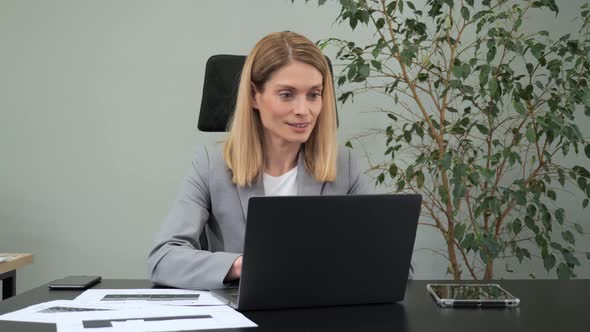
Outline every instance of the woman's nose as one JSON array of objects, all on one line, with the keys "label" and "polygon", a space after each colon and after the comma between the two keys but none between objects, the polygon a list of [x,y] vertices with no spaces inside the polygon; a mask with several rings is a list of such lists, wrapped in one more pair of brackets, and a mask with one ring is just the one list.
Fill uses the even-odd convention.
[{"label": "woman's nose", "polygon": [[306,98],[297,98],[297,99],[294,106],[294,113],[303,115],[309,113],[310,111],[310,107],[309,103]]}]

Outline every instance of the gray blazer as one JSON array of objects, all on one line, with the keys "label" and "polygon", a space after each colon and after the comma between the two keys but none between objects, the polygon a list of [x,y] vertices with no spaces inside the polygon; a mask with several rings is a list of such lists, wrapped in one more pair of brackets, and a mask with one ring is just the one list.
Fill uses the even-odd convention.
[{"label": "gray blazer", "polygon": [[[265,195],[262,180],[248,187],[236,186],[231,180],[231,172],[227,169],[222,152],[223,146],[219,144],[212,147],[204,147],[197,149],[189,172],[184,180],[179,194],[170,213],[156,238],[155,245],[149,255],[148,262],[151,279],[156,284],[188,289],[208,290],[225,287],[223,281],[234,261],[242,254],[243,250],[247,211],[249,197]],[[341,148],[339,152],[337,175],[335,182],[318,183],[305,169],[302,158],[299,158],[297,168],[297,186],[299,195],[324,195],[369,194],[373,192],[366,176],[362,174],[357,160],[348,148]],[[204,233],[207,240],[206,246],[202,243]]]}]

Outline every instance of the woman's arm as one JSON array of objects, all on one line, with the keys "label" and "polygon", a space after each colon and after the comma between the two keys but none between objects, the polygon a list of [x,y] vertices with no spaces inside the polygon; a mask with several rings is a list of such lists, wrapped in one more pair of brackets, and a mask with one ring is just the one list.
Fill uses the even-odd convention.
[{"label": "woman's arm", "polygon": [[181,288],[206,290],[224,287],[224,280],[230,269],[240,254],[221,252],[210,252],[202,249],[199,239],[203,233],[210,214],[211,207],[209,181],[209,158],[207,149],[203,147],[198,150],[193,160],[192,167],[184,180],[179,194],[170,213],[157,236],[155,245],[149,254],[148,263],[151,279],[155,283],[163,285]]}]

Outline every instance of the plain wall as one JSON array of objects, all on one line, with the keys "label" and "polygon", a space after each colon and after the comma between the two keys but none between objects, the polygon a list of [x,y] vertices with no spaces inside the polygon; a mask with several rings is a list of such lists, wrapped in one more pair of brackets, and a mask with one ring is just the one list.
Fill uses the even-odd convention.
[{"label": "plain wall", "polygon": [[[329,37],[339,37],[362,41],[371,37],[367,31],[350,32],[349,27],[332,23],[339,12],[339,4],[331,3],[318,8],[316,2],[282,0],[148,1],[0,0],[0,252],[29,252],[34,254],[34,264],[18,271],[18,290],[22,291],[67,275],[101,275],[105,278],[147,278],[146,258],[154,237],[170,208],[197,145],[210,144],[223,138],[223,134],[200,133],[196,129],[206,59],[213,54],[247,54],[257,40],[272,31],[291,30],[304,34],[314,41]],[[357,97],[354,104],[339,105],[341,142],[369,128],[382,126],[383,115],[367,114],[375,106],[370,98]],[[440,246],[440,234],[420,228],[414,258],[417,279],[446,278],[446,261],[422,249]],[[560,35],[571,29],[570,20],[579,9],[568,2],[559,17],[536,18],[537,24]],[[590,229],[586,212],[581,211],[578,197],[574,200],[565,199],[561,202],[570,216]],[[537,263],[513,266],[518,271],[505,277],[526,277],[532,269],[538,277],[549,277]],[[579,251],[590,251],[590,241],[587,236],[578,240]],[[584,258],[585,266],[577,271],[580,277],[590,277],[590,269]],[[382,154],[382,146],[368,146],[369,154]],[[587,134],[589,127],[586,121],[581,129]],[[588,160],[580,159],[588,168]]]}]

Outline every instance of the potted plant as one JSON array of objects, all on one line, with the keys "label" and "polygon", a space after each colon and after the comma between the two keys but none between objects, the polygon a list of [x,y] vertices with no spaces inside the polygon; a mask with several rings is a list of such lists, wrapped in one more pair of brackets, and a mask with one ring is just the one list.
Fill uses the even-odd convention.
[{"label": "potted plant", "polygon": [[444,239],[449,272],[453,278],[493,279],[495,262],[507,257],[515,257],[519,260],[540,258],[547,271],[555,271],[559,278],[575,278],[575,268],[581,264],[574,246],[578,234],[583,234],[582,226],[568,220],[567,211],[555,204],[558,196],[568,188],[578,191],[581,205],[587,207],[590,196],[590,172],[582,166],[569,166],[568,159],[579,153],[590,157],[590,145],[576,123],[582,117],[590,115],[590,49],[588,4],[583,5],[580,12],[579,31],[556,38],[546,31],[527,31],[527,16],[549,11],[557,16],[559,10],[554,0],[530,0],[514,2],[502,0],[429,0],[420,7],[409,1],[361,0],[342,0],[336,21],[350,25],[351,29],[371,29],[375,37],[364,45],[341,39],[331,38],[318,42],[321,48],[335,47],[337,60],[344,66],[335,78],[340,89],[339,101],[345,103],[358,93],[377,93],[389,97],[391,101],[383,110],[388,119],[377,133],[383,137],[385,160],[370,167],[378,184],[392,186],[394,192],[420,192],[424,197],[421,223],[436,228]]}]

